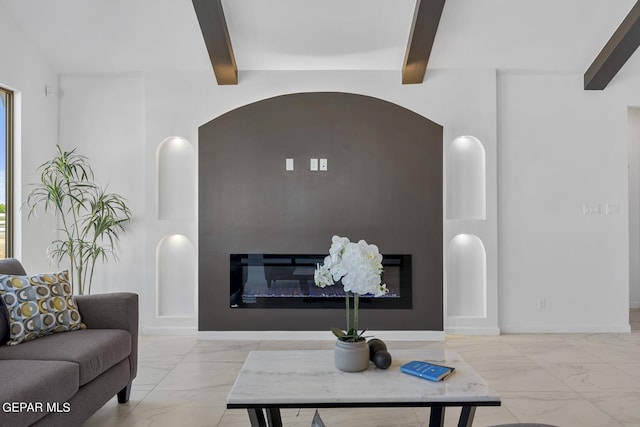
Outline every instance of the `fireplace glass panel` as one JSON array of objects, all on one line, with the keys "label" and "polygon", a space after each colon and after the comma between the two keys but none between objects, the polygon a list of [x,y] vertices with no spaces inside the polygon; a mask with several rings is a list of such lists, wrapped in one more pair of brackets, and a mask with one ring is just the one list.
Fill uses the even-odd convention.
[{"label": "fireplace glass panel", "polygon": [[[317,264],[323,263],[324,255],[262,254],[230,254],[230,307],[236,308],[344,308],[344,292],[340,283],[322,288],[315,286],[314,275]],[[411,255],[384,255],[382,280],[387,286],[389,293],[381,297],[360,296],[360,308],[411,308]]]}]

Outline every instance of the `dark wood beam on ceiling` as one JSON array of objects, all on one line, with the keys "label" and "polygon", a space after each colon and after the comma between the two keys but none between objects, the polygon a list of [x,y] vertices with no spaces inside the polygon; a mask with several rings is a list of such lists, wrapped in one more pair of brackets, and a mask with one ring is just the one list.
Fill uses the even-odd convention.
[{"label": "dark wood beam on ceiling", "polygon": [[418,84],[423,82],[428,62],[433,45],[444,6],[446,0],[417,0],[415,9],[402,71],[402,84]]},{"label": "dark wood beam on ceiling", "polygon": [[584,90],[600,90],[604,89],[636,50],[640,44],[640,2],[637,2],[598,55],[584,75]]},{"label": "dark wood beam on ceiling", "polygon": [[225,18],[221,0],[192,0],[195,11],[213,68],[216,79],[219,85],[234,85],[238,84],[238,75],[237,68],[230,38]]}]

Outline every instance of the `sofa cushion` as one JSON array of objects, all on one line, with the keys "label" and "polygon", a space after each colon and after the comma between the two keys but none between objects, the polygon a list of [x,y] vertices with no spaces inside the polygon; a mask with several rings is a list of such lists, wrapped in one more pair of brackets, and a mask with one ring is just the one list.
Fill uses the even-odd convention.
[{"label": "sofa cushion", "polygon": [[[6,258],[4,259],[0,259],[0,274],[15,275],[19,275],[26,276],[27,274],[19,261],[13,258]],[[0,304],[0,345],[4,345],[9,339],[9,316],[5,306],[1,301]]]},{"label": "sofa cushion", "polygon": [[0,302],[0,345],[4,345],[9,339],[9,316],[6,307],[4,303]]},{"label": "sofa cushion", "polygon": [[0,295],[9,314],[9,330],[10,336],[7,345],[16,345],[22,342],[34,339],[48,334],[86,328],[82,321],[74,299],[72,295],[67,270],[59,273],[32,275],[34,276],[0,275]]},{"label": "sofa cushion", "polygon": [[[79,390],[79,369],[76,363],[60,361],[20,360],[0,360],[0,384],[2,384],[2,402],[4,406],[0,412],[0,426],[8,426],[29,425],[47,414],[47,404],[61,406],[66,402]],[[25,404],[28,402],[34,405],[20,408],[20,403]]]},{"label": "sofa cushion", "polygon": [[79,383],[81,387],[129,356],[131,349],[131,336],[127,331],[115,329],[84,329],[61,334],[48,335],[35,340],[25,342],[17,346],[8,346],[0,348],[0,360],[52,360],[74,362],[79,365]]}]

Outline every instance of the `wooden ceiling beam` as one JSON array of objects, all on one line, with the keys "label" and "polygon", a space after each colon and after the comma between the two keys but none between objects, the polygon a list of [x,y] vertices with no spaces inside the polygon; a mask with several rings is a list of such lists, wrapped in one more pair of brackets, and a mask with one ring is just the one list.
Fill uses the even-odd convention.
[{"label": "wooden ceiling beam", "polygon": [[637,2],[598,55],[584,75],[584,90],[600,90],[604,89],[636,50],[640,44],[640,2]]},{"label": "wooden ceiling beam", "polygon": [[446,0],[417,0],[412,24],[411,28],[402,71],[402,84],[418,84],[423,82],[428,62],[433,45],[444,6]]},{"label": "wooden ceiling beam", "polygon": [[237,68],[230,38],[225,18],[221,0],[192,0],[195,11],[213,68],[216,79],[219,85],[238,85],[238,75]]}]

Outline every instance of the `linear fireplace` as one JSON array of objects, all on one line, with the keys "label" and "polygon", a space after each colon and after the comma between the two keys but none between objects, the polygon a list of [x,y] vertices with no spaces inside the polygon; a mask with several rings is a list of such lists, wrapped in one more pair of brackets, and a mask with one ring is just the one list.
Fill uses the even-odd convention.
[{"label": "linear fireplace", "polygon": [[[314,282],[314,273],[316,266],[324,260],[324,255],[288,254],[230,254],[230,307],[235,308],[342,308],[344,304],[344,291],[340,285],[318,288]],[[370,308],[411,309],[411,255],[385,255],[382,262],[383,266],[382,280],[387,286],[389,293],[382,297],[360,297],[361,308]]]}]

